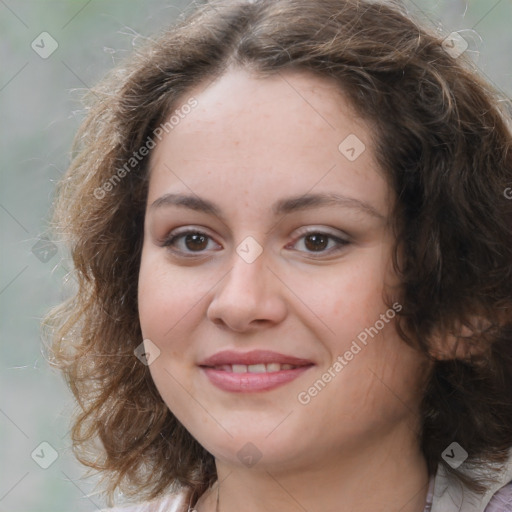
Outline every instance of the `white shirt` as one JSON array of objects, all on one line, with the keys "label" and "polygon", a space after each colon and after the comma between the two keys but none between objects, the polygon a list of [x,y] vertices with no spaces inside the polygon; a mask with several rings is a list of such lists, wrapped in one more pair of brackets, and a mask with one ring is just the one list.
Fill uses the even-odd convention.
[{"label": "white shirt", "polygon": [[[436,474],[431,480],[424,512],[512,512],[512,449],[508,462],[497,481],[493,483],[485,494],[480,495],[469,490],[456,480],[448,478],[444,467],[440,465]],[[185,501],[185,492],[177,494],[171,494],[154,501],[102,510],[102,512],[188,512],[189,508]],[[189,512],[196,512],[191,508]]]}]

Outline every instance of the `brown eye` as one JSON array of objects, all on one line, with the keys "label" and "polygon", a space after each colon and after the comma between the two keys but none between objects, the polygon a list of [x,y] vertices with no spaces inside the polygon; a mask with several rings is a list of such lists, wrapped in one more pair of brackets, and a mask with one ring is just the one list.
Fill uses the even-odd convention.
[{"label": "brown eye", "polygon": [[210,236],[202,232],[193,230],[189,230],[179,233],[173,233],[163,242],[162,247],[169,247],[173,252],[183,254],[185,257],[193,253],[200,253],[204,252],[208,249],[208,245],[211,240]]},{"label": "brown eye", "polygon": [[301,252],[305,252],[311,254],[317,253],[319,257],[325,255],[329,255],[340,251],[350,244],[350,240],[343,239],[327,232],[315,231],[311,230],[302,234],[296,241],[293,246],[303,245],[303,248],[297,249]]},{"label": "brown eye", "polygon": [[315,251],[320,251],[325,250],[328,244],[328,241],[330,237],[323,234],[317,233],[319,234],[313,234],[305,236],[305,245],[308,250]]},{"label": "brown eye", "polygon": [[195,233],[193,234],[189,234],[185,235],[184,241],[186,248],[194,251],[197,250],[201,250],[205,249],[208,243],[207,237],[203,234],[199,233]]}]

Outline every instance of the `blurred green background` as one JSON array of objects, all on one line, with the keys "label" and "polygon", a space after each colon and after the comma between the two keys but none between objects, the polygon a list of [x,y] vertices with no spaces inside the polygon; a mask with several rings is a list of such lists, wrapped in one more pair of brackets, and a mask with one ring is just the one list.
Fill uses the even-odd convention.
[{"label": "blurred green background", "polygon": [[[0,512],[94,512],[105,505],[100,496],[93,494],[94,478],[82,479],[84,469],[73,458],[68,432],[73,401],[61,377],[46,363],[41,352],[40,321],[45,312],[63,298],[65,291],[62,282],[69,265],[64,252],[45,240],[49,210],[56,183],[69,163],[71,141],[83,117],[80,96],[121,58],[130,52],[140,36],[149,36],[173,22],[183,9],[192,4],[186,0],[88,0],[46,1],[0,0],[0,78],[1,146],[0,231],[1,235],[0,300],[1,375],[0,386]],[[469,43],[468,52],[486,77],[505,94],[512,96],[512,59],[511,0],[452,0],[436,1],[417,0],[406,4],[444,32],[459,31]]]}]

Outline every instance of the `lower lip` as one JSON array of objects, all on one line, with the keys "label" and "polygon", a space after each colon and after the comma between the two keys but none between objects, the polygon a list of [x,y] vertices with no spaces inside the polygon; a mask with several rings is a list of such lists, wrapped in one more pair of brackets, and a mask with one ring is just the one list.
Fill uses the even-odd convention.
[{"label": "lower lip", "polygon": [[267,373],[236,373],[203,367],[201,369],[209,379],[212,384],[225,391],[244,393],[242,392],[254,392],[271,390],[292,381],[309,369],[314,365],[309,366],[304,366],[293,369]]}]

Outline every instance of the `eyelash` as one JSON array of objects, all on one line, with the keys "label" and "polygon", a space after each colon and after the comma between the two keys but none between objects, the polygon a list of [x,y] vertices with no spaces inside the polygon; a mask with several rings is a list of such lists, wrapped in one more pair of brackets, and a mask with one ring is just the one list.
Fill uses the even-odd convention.
[{"label": "eyelash", "polygon": [[[180,253],[180,256],[191,258],[202,256],[205,251],[193,251],[189,252],[173,249],[172,247],[178,239],[181,239],[191,234],[201,235],[206,237],[211,240],[212,238],[207,234],[199,230],[194,230],[188,229],[183,231],[172,234],[163,241],[162,247],[168,247],[173,253]],[[294,244],[303,238],[312,235],[321,235],[335,242],[339,246],[333,249],[321,251],[311,251],[307,253],[312,255],[319,254],[319,256],[312,256],[315,258],[320,257],[323,255],[340,252],[346,246],[350,243],[348,240],[337,237],[327,232],[319,230],[309,230],[299,234]]]}]

